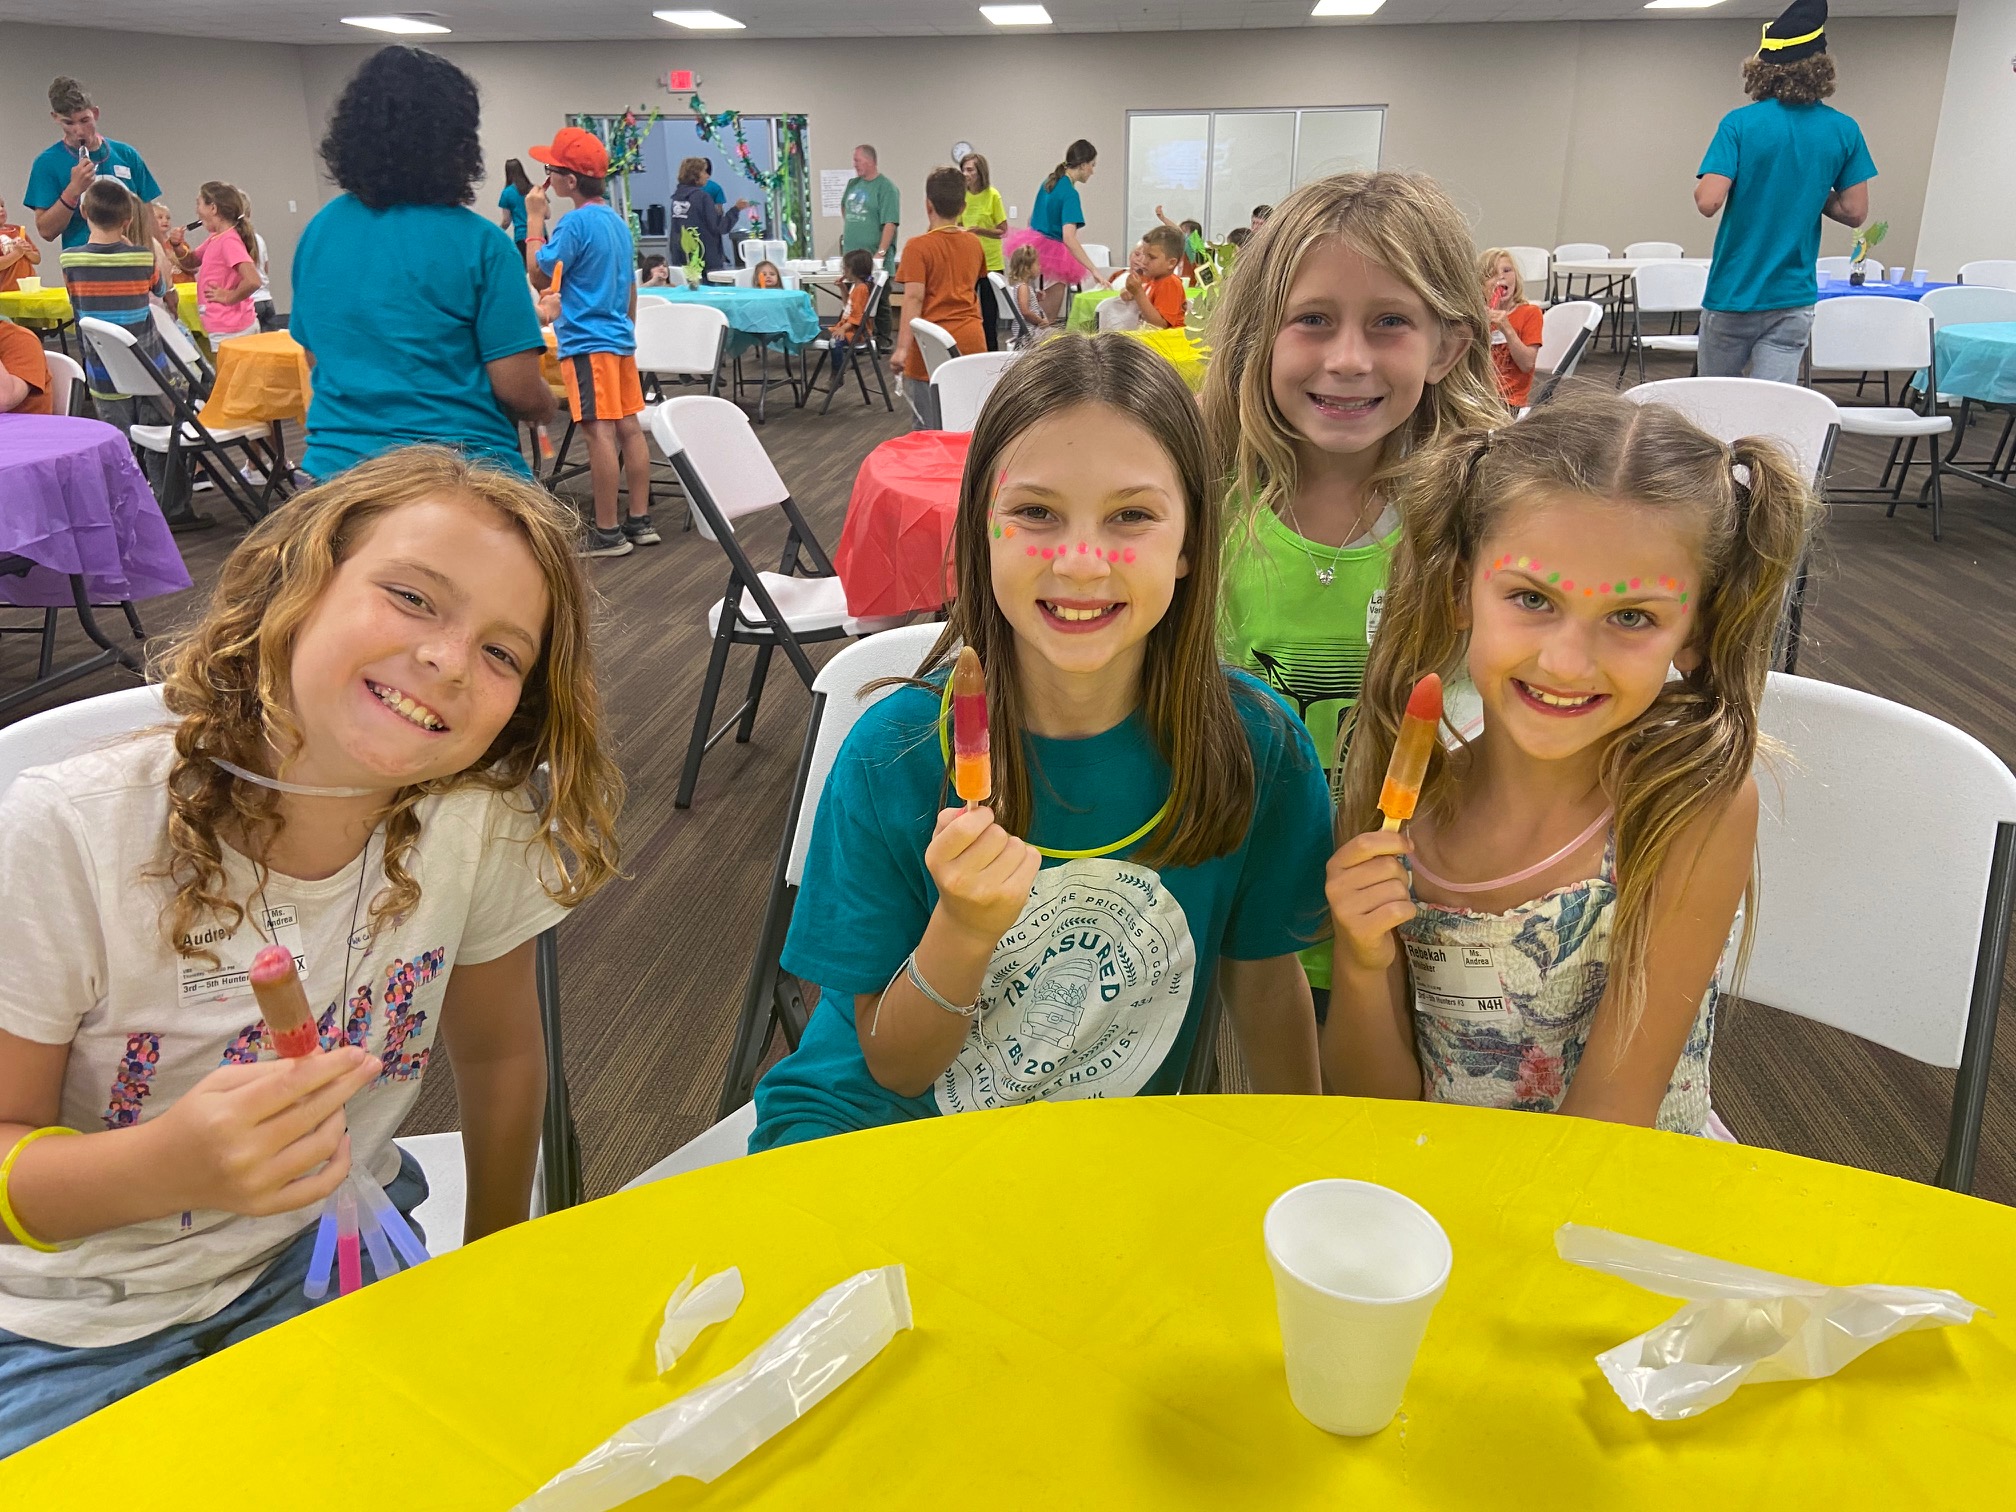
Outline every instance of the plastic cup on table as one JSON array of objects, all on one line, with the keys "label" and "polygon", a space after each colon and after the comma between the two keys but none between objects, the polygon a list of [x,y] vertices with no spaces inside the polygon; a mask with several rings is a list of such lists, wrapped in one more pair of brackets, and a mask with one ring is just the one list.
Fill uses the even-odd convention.
[{"label": "plastic cup on table", "polygon": [[36,293],[41,291],[42,283],[39,276],[23,276],[18,279],[17,286],[19,292],[26,293]]},{"label": "plastic cup on table", "polygon": [[1912,282],[1914,286],[1923,287],[1930,281],[1928,269],[1918,268],[1912,271]]},{"label": "plastic cup on table", "polygon": [[1433,1216],[1410,1199],[1385,1187],[1346,1178],[1308,1182],[1281,1195],[1268,1209],[1263,1226],[1266,1254],[1274,1278],[1288,1388],[1295,1407],[1313,1424],[1336,1435],[1364,1436],[1382,1431],[1398,1411],[1427,1324],[1446,1287],[1453,1258],[1448,1238]]},{"label": "plastic cup on table", "polygon": [[1833,276],[1830,272],[1822,271],[1818,273],[1817,281],[1820,288],[1826,288],[1831,286],[1833,282]]}]

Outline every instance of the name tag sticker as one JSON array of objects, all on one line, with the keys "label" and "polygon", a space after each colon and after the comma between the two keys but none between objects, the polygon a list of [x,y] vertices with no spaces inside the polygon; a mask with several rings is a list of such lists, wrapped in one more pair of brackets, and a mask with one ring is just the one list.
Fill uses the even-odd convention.
[{"label": "name tag sticker", "polygon": [[122,164],[113,164],[113,173],[120,179],[129,181],[132,175],[129,166]]},{"label": "name tag sticker", "polygon": [[1437,945],[1407,941],[1406,946],[1418,1005],[1425,1011],[1461,1017],[1508,1016],[1512,1011],[1506,1002],[1493,951],[1488,947]]},{"label": "name tag sticker", "polygon": [[178,1000],[185,1004],[202,1001],[224,1001],[254,997],[248,981],[251,960],[268,939],[287,947],[295,958],[297,970],[305,981],[308,969],[297,912],[293,905],[283,905],[266,910],[252,910],[250,917],[256,928],[207,942],[220,959],[215,968],[202,961],[181,961]]},{"label": "name tag sticker", "polygon": [[1365,634],[1368,644],[1375,638],[1382,620],[1386,591],[1383,587],[1374,590],[1368,601]]}]

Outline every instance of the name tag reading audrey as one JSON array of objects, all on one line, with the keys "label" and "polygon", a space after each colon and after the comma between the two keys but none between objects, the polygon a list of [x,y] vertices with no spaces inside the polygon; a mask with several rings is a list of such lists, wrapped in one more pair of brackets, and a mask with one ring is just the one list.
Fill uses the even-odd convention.
[{"label": "name tag reading audrey", "polygon": [[1426,944],[1407,940],[1406,946],[1417,1002],[1424,1011],[1457,1017],[1484,1017],[1510,1014],[1493,952],[1489,947]]},{"label": "name tag reading audrey", "polygon": [[[217,937],[193,942],[213,950],[220,961],[215,968],[202,961],[181,961],[178,1000],[184,1004],[208,1000],[221,1002],[236,998],[253,999],[248,973],[252,959],[268,940],[286,947],[294,957],[297,970],[306,981],[308,966],[296,908],[290,904],[271,908],[248,910],[247,927],[233,933],[214,931]],[[249,938],[249,949],[240,943]]]}]

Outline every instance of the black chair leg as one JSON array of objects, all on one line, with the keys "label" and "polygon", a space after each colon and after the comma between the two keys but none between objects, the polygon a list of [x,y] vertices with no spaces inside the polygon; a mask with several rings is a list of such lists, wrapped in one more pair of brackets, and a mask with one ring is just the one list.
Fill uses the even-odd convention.
[{"label": "black chair leg", "polygon": [[555,929],[549,928],[536,937],[534,965],[547,1060],[547,1087],[542,1130],[542,1193],[544,1213],[553,1213],[578,1204],[583,1200],[580,1148],[566,1080],[560,1018],[559,972]]},{"label": "black chair leg", "polygon": [[563,434],[563,440],[556,452],[546,478],[546,486],[550,489],[557,481],[571,449],[571,445],[576,433],[576,423],[570,418]]},{"label": "black chair leg", "polygon": [[751,679],[746,697],[744,710],[736,736],[737,743],[747,743],[752,737],[753,727],[766,681],[773,645],[763,645],[756,649]]},{"label": "black chair leg", "polygon": [[[829,413],[833,398],[844,381],[844,369],[854,361],[850,348],[837,348],[833,351],[847,353],[841,360],[840,366],[833,369],[832,375],[820,413],[823,416]],[[829,363],[833,360],[829,354]]]},{"label": "black chair leg", "polygon": [[1943,493],[1938,438],[1934,435],[1928,437],[1931,471],[1931,504],[1933,535],[1935,542],[1941,540]]},{"label": "black chair leg", "polygon": [[[701,763],[707,748],[712,716],[717,702],[730,645],[730,625],[726,618],[715,638],[674,806],[681,809],[689,808]],[[724,617],[732,613],[731,607],[723,606]]]}]

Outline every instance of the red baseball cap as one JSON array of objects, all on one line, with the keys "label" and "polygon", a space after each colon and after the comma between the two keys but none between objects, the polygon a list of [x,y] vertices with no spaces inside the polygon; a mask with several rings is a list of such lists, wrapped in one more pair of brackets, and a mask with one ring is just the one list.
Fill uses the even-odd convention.
[{"label": "red baseball cap", "polygon": [[561,128],[549,146],[534,146],[528,149],[529,156],[542,163],[570,172],[596,177],[606,177],[608,170],[608,155],[606,147],[597,137],[585,129],[570,126]]}]

